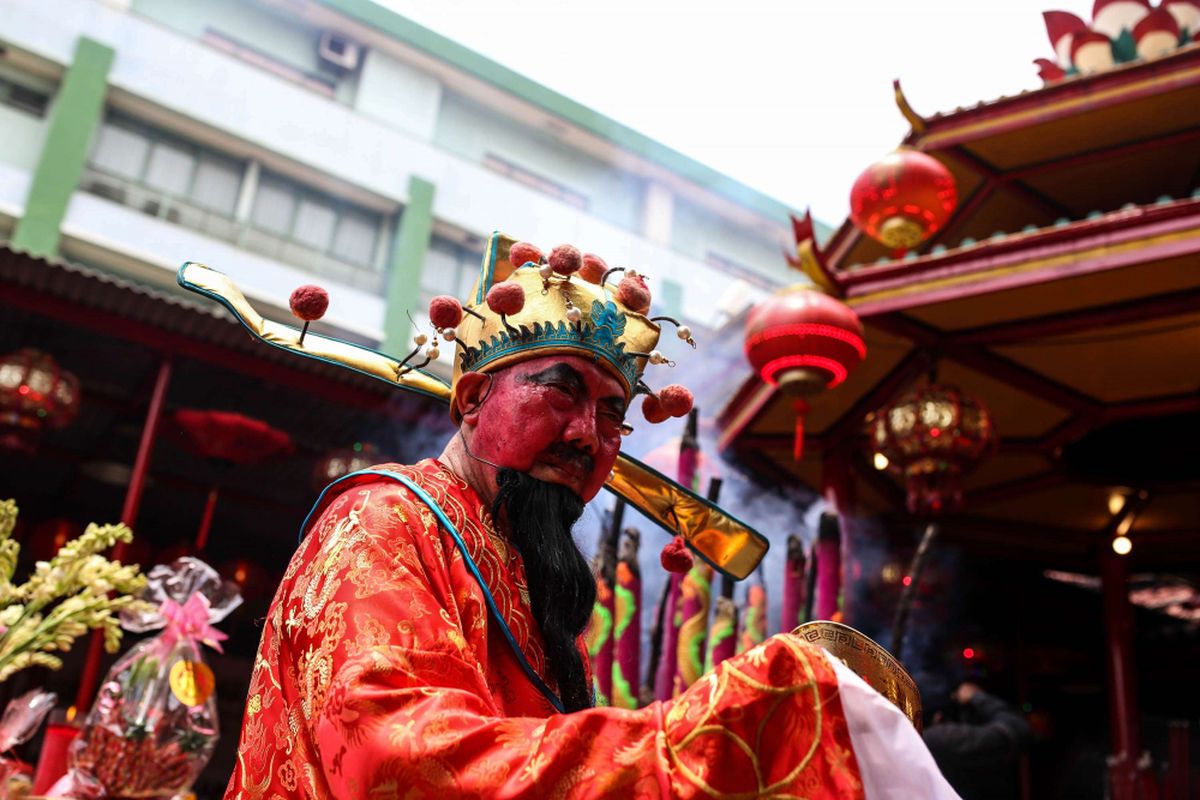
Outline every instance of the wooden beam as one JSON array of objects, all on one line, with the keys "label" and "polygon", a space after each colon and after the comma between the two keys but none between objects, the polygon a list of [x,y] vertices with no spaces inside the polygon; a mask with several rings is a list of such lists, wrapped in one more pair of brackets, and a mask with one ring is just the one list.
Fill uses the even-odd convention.
[{"label": "wooden beam", "polygon": [[849,435],[855,435],[860,432],[866,415],[882,406],[904,387],[930,366],[930,361],[927,355],[914,348],[908,353],[870,390],[862,396],[848,409],[822,434],[827,444],[835,443]]},{"label": "wooden beam", "polygon": [[[737,439],[737,448],[742,449],[775,450],[786,450],[790,456],[793,445],[793,434],[781,433],[759,433],[743,435]],[[1017,455],[1046,455],[1048,451],[1043,437],[1001,437],[998,447],[1002,453]],[[828,442],[826,435],[805,435],[805,452],[821,450]],[[865,448],[857,448],[865,452]]]},{"label": "wooden beam", "polygon": [[963,228],[970,220],[971,215],[993,194],[998,185],[995,181],[985,177],[976,188],[966,202],[958,206],[947,224],[921,245],[920,249],[927,253],[931,247],[939,242],[949,240],[951,230]]},{"label": "wooden beam", "polygon": [[978,506],[1011,499],[1036,491],[1057,487],[1069,482],[1068,476],[1060,469],[1051,469],[1044,472],[969,492],[964,495],[964,507],[974,508]]},{"label": "wooden beam", "polygon": [[1080,166],[1133,154],[1152,149],[1181,146],[1200,140],[1200,128],[1190,128],[1185,130],[1162,134],[1116,145],[1103,147],[1070,156],[1051,159],[1004,172],[1004,180],[1019,180],[1073,167]]},{"label": "wooden beam", "polygon": [[953,332],[953,339],[958,344],[1008,344],[1070,334],[1099,328],[1123,325],[1158,318],[1182,315],[1200,310],[1200,288],[1186,291],[1176,291],[1039,317],[1019,319]]},{"label": "wooden beam", "polygon": [[942,521],[943,531],[947,539],[957,539],[961,541],[984,541],[1003,545],[1009,548],[1023,548],[1043,554],[1047,551],[1082,556],[1089,555],[1094,535],[1092,531],[1037,523],[1029,524],[982,516],[975,512],[968,513],[964,512],[945,516]]},{"label": "wooden beam", "polygon": [[919,346],[930,350],[932,355],[947,358],[990,377],[1007,383],[1023,391],[1077,413],[1097,412],[1101,405],[1093,398],[1004,357],[976,345],[959,343],[956,336],[949,335],[897,312],[872,317],[869,324],[910,340]]},{"label": "wooden beam", "polygon": [[1132,211],[1114,211],[1095,219],[1078,220],[1061,227],[1044,227],[1034,232],[981,241],[969,248],[957,248],[938,255],[926,254],[914,258],[863,267],[839,275],[839,283],[845,287],[849,302],[863,320],[913,305],[925,305],[988,291],[995,291],[1193,255],[1200,251],[1200,238],[1195,231],[1200,219],[1200,200],[1188,199],[1160,206],[1142,206]]},{"label": "wooden beam", "polygon": [[[794,433],[755,433],[739,436],[736,440],[736,448],[740,450],[751,449],[774,450],[786,450],[790,460],[794,443]],[[824,435],[811,435],[806,433],[804,437],[804,453],[819,451],[823,449],[826,442]]]},{"label": "wooden beam", "polygon": [[1106,408],[1103,415],[1105,423],[1130,419],[1193,413],[1200,413],[1200,393],[1184,393],[1177,395],[1133,400],[1111,405]]},{"label": "wooden beam", "polygon": [[1009,455],[1030,455],[1047,456],[1050,452],[1047,448],[1043,437],[1001,437],[998,446],[999,452]]},{"label": "wooden beam", "polygon": [[1052,217],[1069,217],[1073,214],[1069,208],[1049,198],[1018,180],[1010,178],[980,157],[960,145],[941,151],[987,179],[1004,185],[1024,200]]}]

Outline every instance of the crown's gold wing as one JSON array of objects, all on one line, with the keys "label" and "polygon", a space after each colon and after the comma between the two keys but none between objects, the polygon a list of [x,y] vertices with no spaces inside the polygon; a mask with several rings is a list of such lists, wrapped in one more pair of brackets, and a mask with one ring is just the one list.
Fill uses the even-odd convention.
[{"label": "crown's gold wing", "polygon": [[[606,487],[668,532],[681,535],[695,551],[719,571],[737,580],[745,579],[760,562],[770,545],[764,536],[711,502],[697,495],[626,454],[620,454]],[[401,367],[400,361],[361,345],[346,342],[309,331],[301,344],[299,328],[265,319],[257,313],[229,277],[198,262],[186,262],[176,276],[181,287],[221,303],[258,340],[297,355],[339,365],[403,389],[448,403],[452,389],[445,381],[426,371]]]}]

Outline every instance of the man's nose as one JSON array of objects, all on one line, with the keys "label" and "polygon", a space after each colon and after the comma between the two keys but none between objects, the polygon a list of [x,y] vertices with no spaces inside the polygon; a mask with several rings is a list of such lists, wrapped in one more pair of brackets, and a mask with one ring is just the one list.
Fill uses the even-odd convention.
[{"label": "man's nose", "polygon": [[564,436],[566,442],[586,452],[590,455],[595,455],[599,447],[599,438],[594,410],[586,410],[574,415],[567,425]]}]

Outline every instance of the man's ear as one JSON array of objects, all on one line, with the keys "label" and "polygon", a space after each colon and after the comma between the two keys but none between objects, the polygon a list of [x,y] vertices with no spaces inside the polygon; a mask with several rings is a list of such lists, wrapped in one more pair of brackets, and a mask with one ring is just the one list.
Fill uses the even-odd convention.
[{"label": "man's ear", "polygon": [[478,372],[466,372],[459,376],[454,397],[457,413],[466,424],[473,426],[478,422],[479,411],[491,388],[493,379],[491,375]]}]

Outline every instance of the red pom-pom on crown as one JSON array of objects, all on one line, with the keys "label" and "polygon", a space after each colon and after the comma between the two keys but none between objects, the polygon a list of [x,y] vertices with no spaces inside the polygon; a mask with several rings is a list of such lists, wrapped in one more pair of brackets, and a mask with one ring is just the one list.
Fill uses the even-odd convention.
[{"label": "red pom-pom on crown", "polygon": [[618,286],[617,293],[618,300],[629,310],[639,314],[645,314],[650,310],[651,302],[651,295],[644,279],[639,275],[626,274]]},{"label": "red pom-pom on crown", "polygon": [[293,291],[289,300],[290,309],[295,316],[305,322],[309,322],[321,319],[327,310],[329,303],[329,296],[327,291],[318,285],[303,285]]},{"label": "red pom-pom on crown", "polygon": [[692,392],[684,386],[677,384],[673,384],[661,389],[658,395],[663,411],[672,417],[682,417],[687,415],[693,407],[694,399]]},{"label": "red pom-pom on crown", "polygon": [[662,550],[660,554],[660,563],[666,571],[679,574],[685,573],[691,569],[694,563],[694,557],[686,545],[683,538],[677,535]]},{"label": "red pom-pom on crown", "polygon": [[493,285],[486,295],[486,303],[493,313],[504,315],[515,315],[523,309],[525,298],[524,290],[517,283],[501,282]]},{"label": "red pom-pom on crown", "polygon": [[568,276],[578,271],[582,265],[582,256],[580,250],[572,245],[562,244],[555,247],[549,256],[548,263],[555,273],[564,276]]},{"label": "red pom-pom on crown", "polygon": [[609,268],[605,261],[597,255],[589,253],[582,256],[579,274],[584,281],[598,285]]},{"label": "red pom-pom on crown", "polygon": [[430,301],[429,310],[429,316],[432,323],[437,329],[455,328],[461,323],[464,313],[460,301],[449,295],[436,296]]},{"label": "red pom-pom on crown", "polygon": [[647,395],[642,402],[642,411],[643,415],[647,421],[653,424],[657,424],[663,422],[671,416],[664,408],[659,397],[654,395]]},{"label": "red pom-pom on crown", "polygon": [[528,263],[541,264],[544,258],[541,250],[532,244],[525,242],[517,242],[510,247],[509,254],[509,261],[514,267],[519,268]]}]

